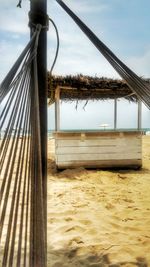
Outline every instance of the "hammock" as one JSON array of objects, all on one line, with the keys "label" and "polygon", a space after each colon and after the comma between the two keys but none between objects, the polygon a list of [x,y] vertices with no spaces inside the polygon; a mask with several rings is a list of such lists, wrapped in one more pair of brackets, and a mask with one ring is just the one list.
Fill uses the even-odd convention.
[{"label": "hammock", "polygon": [[150,109],[150,86],[139,77],[131,70],[120,60],[116,57],[114,53],[101,41],[98,38],[78,17],[72,12],[62,0],[56,0],[60,5],[72,18],[80,28],[87,36],[90,40],[103,55],[118,73],[127,83],[128,85],[131,89],[146,106]]},{"label": "hammock", "polygon": [[1,169],[1,189],[0,193],[1,199],[0,229],[1,247],[0,257],[2,261],[1,264],[2,267],[10,267],[14,266],[19,267],[42,267],[46,266],[46,217],[44,213],[45,209],[44,204],[41,158],[40,122],[39,115],[38,81],[37,66],[37,51],[39,36],[42,27],[38,24],[30,41],[2,83],[0,88],[1,96],[1,106],[4,107],[1,116],[1,130],[2,134],[1,143],[1,161],[0,165]]}]

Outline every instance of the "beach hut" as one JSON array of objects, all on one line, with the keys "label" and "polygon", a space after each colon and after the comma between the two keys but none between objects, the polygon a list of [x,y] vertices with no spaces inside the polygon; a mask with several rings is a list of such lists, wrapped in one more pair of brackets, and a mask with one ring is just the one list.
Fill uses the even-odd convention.
[{"label": "beach hut", "polygon": [[[49,92],[50,102],[52,103],[55,94],[56,126],[55,140],[56,148],[56,164],[59,169],[79,166],[88,167],[97,167],[101,168],[108,167],[141,167],[142,163],[141,148],[141,100],[150,109],[150,85],[144,81],[139,77],[120,60],[87,26],[62,0],[56,0],[65,11],[74,21],[93,44],[119,74],[123,80],[123,82],[119,81],[106,80],[102,79],[99,81],[96,77],[95,80],[88,77],[83,78],[82,76],[78,79],[67,77],[64,79],[54,79],[57,81],[55,87],[52,86],[52,77],[50,72],[50,85]],[[114,111],[114,130],[102,132],[101,131],[93,132],[61,132],[59,126],[59,101],[68,98],[68,95],[71,100],[78,99],[109,99],[107,98],[114,99],[115,106]],[[131,99],[137,98],[139,103],[138,110],[138,129],[133,132],[125,131],[117,131],[117,103],[116,99],[119,97],[123,97]]]},{"label": "beach hut", "polygon": [[[52,77],[49,76],[49,84],[48,95],[52,102],[55,102],[55,123],[56,127],[54,135],[55,141],[55,156],[56,164],[58,169],[79,167],[92,168],[108,168],[117,167],[140,168],[142,165],[142,142],[141,119],[141,101],[139,101],[137,97],[123,80],[118,80],[78,75],[80,76]],[[114,102],[114,129],[109,130],[105,126],[105,130],[101,129],[94,131],[85,130],[77,131],[62,131],[60,128],[60,101],[68,101],[91,100],[95,101],[102,100],[107,100],[112,98]],[[137,102],[138,108],[138,112],[137,129],[133,130],[121,130],[117,129],[117,99],[124,98],[130,101]]]}]

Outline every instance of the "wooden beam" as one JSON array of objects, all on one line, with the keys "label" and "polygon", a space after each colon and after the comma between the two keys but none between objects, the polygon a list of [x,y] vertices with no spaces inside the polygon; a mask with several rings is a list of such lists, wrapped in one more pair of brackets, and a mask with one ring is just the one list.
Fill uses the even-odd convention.
[{"label": "wooden beam", "polygon": [[58,131],[60,131],[60,87],[57,87],[55,91],[55,129],[56,133]]},{"label": "wooden beam", "polygon": [[139,131],[142,127],[142,104],[141,100],[138,100],[138,121],[137,123],[138,125],[137,124],[138,128]]},{"label": "wooden beam", "polygon": [[39,108],[40,130],[39,136],[40,134],[41,151],[40,151],[42,175],[42,185],[41,183],[42,191],[42,201],[41,205],[43,206],[43,224],[40,223],[41,218],[41,214],[39,210],[38,203],[38,197],[36,189],[39,185],[39,182],[37,177],[32,185],[33,187],[31,195],[33,196],[33,203],[31,203],[31,217],[30,236],[31,234],[30,243],[30,267],[47,267],[46,251],[47,253],[47,0],[30,0],[30,11],[29,16],[30,20],[29,24],[31,29],[31,37],[33,33],[36,25],[40,24],[42,27],[39,37],[37,52],[37,62],[38,84]]},{"label": "wooden beam", "polygon": [[117,127],[117,99],[114,99],[114,128],[116,131]]}]

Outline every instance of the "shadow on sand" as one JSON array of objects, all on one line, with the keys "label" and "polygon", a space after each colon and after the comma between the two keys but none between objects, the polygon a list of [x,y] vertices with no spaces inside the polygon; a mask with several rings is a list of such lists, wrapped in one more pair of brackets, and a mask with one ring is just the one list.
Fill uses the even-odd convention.
[{"label": "shadow on sand", "polygon": [[141,257],[136,258],[134,261],[127,261],[117,262],[117,261],[112,263],[109,258],[109,254],[107,253],[89,253],[89,255],[84,254],[79,256],[78,253],[80,249],[78,246],[78,248],[74,248],[69,250],[65,249],[57,250],[53,250],[52,248],[48,248],[48,267],[119,267],[123,266],[130,267],[134,266],[141,267],[149,267],[145,258]]}]

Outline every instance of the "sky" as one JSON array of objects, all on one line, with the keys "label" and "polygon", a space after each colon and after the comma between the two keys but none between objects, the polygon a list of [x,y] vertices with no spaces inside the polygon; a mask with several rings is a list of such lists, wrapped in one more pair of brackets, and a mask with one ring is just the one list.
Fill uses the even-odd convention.
[{"label": "sky", "polygon": [[[150,18],[149,14],[150,6],[150,0],[63,0],[96,34],[122,61],[138,75],[146,78],[150,78],[150,36],[149,32]],[[120,78],[116,72],[90,42],[73,21],[58,4],[55,0],[48,0],[48,14],[54,21],[57,26],[60,38],[60,49],[58,58],[53,73],[57,75],[76,74],[81,74],[103,77]],[[18,0],[0,0],[0,82],[1,82],[29,40],[28,15],[30,0],[23,0],[21,9],[16,7]],[[107,123],[113,128],[113,104],[111,100],[107,102],[89,102],[85,110],[83,109],[84,103],[79,103],[77,111],[75,108],[76,103],[61,104],[61,128],[96,128],[103,123]],[[136,128],[137,122],[137,106],[126,101],[118,101],[118,128]],[[48,34],[48,69],[50,69],[54,58],[56,46],[56,36],[52,25],[50,23]],[[146,128],[150,128],[150,112],[143,104],[142,121],[142,127]],[[54,127],[54,107],[50,107],[48,111],[49,116],[48,125],[49,128]]]}]

